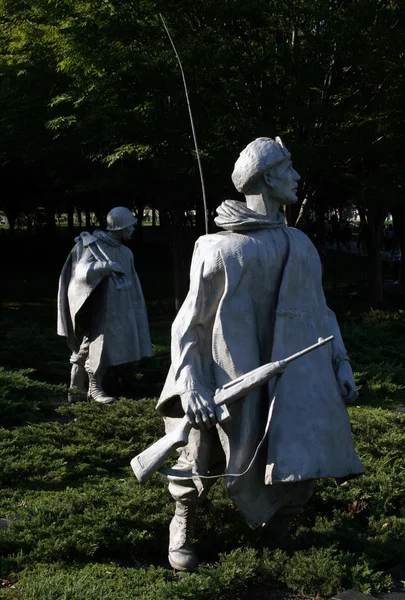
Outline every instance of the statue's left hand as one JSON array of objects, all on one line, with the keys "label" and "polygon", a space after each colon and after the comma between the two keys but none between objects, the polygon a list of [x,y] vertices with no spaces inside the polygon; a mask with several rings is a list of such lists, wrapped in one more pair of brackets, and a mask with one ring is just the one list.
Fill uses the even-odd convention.
[{"label": "statue's left hand", "polygon": [[180,396],[182,407],[189,420],[192,427],[199,429],[208,429],[215,424],[216,420],[215,411],[215,407],[211,395],[208,393],[201,394],[194,390],[182,393]]},{"label": "statue's left hand", "polygon": [[358,398],[358,394],[355,383],[352,370],[349,361],[344,361],[340,362],[336,369],[336,377],[339,387],[341,393],[343,398],[346,403],[350,403],[354,402]]}]

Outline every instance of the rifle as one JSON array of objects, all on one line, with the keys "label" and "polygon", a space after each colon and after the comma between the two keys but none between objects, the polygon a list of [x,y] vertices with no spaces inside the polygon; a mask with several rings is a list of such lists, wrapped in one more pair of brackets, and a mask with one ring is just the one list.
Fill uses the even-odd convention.
[{"label": "rifle", "polygon": [[[282,360],[265,364],[229,382],[215,392],[213,399],[217,422],[225,423],[231,418],[227,406],[245,396],[254,389],[264,384],[277,375],[281,374],[288,364],[308,353],[332,341],[335,336],[330,336],[324,339],[320,337],[317,343],[298,352]],[[190,431],[192,427],[186,414],[178,426],[148,448],[133,458],[130,463],[135,475],[140,483],[147,481],[162,465],[176,449],[187,444]]]}]

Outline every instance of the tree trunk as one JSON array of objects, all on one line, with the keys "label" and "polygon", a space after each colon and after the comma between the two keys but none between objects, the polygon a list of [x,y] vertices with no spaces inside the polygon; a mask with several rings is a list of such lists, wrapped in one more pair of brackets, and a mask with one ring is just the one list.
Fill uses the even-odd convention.
[{"label": "tree trunk", "polygon": [[27,214],[26,217],[26,229],[28,234],[31,234],[33,230],[33,222],[32,218],[30,214]]},{"label": "tree trunk", "polygon": [[359,212],[364,224],[365,234],[365,240],[368,258],[368,288],[369,299],[372,304],[383,302],[383,284],[382,273],[381,252],[382,228],[387,212],[385,208],[380,206],[372,207],[367,208],[366,212]]},{"label": "tree trunk", "polygon": [[78,222],[79,228],[81,231],[82,227],[82,215],[81,208],[77,207],[76,206],[76,211]]},{"label": "tree trunk", "polygon": [[169,214],[169,212],[162,207],[160,207],[159,210],[159,224],[162,228],[166,228],[167,229],[172,227],[175,223]]},{"label": "tree trunk", "polygon": [[[205,215],[204,206],[202,202],[202,201],[196,203],[195,212],[196,212],[195,225],[196,231],[198,236],[204,235],[205,234],[210,232],[205,230]],[[209,228],[211,224],[212,223],[208,223]]]},{"label": "tree trunk", "polygon": [[67,230],[69,234],[72,234],[74,229],[74,221],[73,217],[74,215],[74,211],[73,206],[70,206],[70,204],[67,208]]},{"label": "tree trunk", "polygon": [[104,213],[97,209],[94,209],[94,211],[96,218],[98,224],[100,228],[103,228],[105,225],[105,219],[106,215]]},{"label": "tree trunk", "polygon": [[325,211],[326,213],[324,206],[319,203],[316,207],[315,235],[317,244],[317,246],[322,248],[326,247],[326,239],[325,222],[326,218]]},{"label": "tree trunk", "polygon": [[301,207],[301,203],[297,202],[297,203],[290,205],[285,206],[285,215],[288,227],[297,227],[296,222],[298,218],[300,211]]},{"label": "tree trunk", "polygon": [[137,231],[136,234],[138,239],[141,244],[143,240],[143,232],[142,227],[144,210],[145,208],[144,204],[141,204],[137,206],[136,213],[137,223],[136,227]]},{"label": "tree trunk", "polygon": [[8,223],[10,231],[10,235],[14,236],[15,232],[15,228],[16,216],[7,214]]},{"label": "tree trunk", "polygon": [[189,274],[194,238],[195,228],[185,227],[180,224],[172,228],[172,247],[174,271],[175,303],[175,308],[176,312],[179,310],[188,292],[189,286]]},{"label": "tree trunk", "polygon": [[381,252],[377,241],[381,242],[381,234],[375,238],[375,242],[372,246],[367,248],[368,256],[368,282],[369,299],[372,304],[383,302],[383,288],[382,273]]},{"label": "tree trunk", "polygon": [[396,240],[399,244],[401,252],[401,263],[400,278],[401,282],[405,282],[405,213],[404,209],[394,208],[391,212],[393,219],[394,231]]},{"label": "tree trunk", "polygon": [[196,238],[196,231],[194,227],[187,226],[184,210],[181,202],[177,203],[177,198],[172,202],[173,210],[169,212],[161,209],[159,210],[160,224],[163,227],[169,227],[172,252],[174,273],[175,309],[179,310],[188,292],[189,286],[189,272],[193,246]]},{"label": "tree trunk", "polygon": [[45,205],[46,219],[46,224],[48,232],[54,234],[56,231],[55,210],[55,207],[52,205]]}]

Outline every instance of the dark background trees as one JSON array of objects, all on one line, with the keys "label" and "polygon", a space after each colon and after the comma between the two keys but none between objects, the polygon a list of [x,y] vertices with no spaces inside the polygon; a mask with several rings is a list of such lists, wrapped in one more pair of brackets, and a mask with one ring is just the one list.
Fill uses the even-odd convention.
[{"label": "dark background trees", "polygon": [[[363,220],[370,266],[370,297],[374,302],[382,299],[379,246],[383,222],[389,209],[394,215],[398,236],[403,240],[404,68],[405,10],[399,0],[263,0],[183,1],[167,0],[62,0],[56,3],[45,0],[0,0],[0,208],[6,212],[12,229],[21,214],[29,227],[36,210],[41,206],[49,229],[55,229],[55,212],[68,213],[68,227],[73,228],[73,212],[95,213],[99,220],[117,203],[131,206],[141,216],[145,205],[159,210],[162,225],[170,225],[176,264],[188,265],[184,258],[194,237],[203,232],[203,212],[200,185],[185,97],[178,65],[157,13],[163,14],[179,52],[186,74],[202,159],[211,221],[216,206],[226,197],[237,197],[229,177],[238,152],[257,135],[283,136],[302,178],[299,203],[287,216],[292,225],[310,209],[322,224],[330,208],[356,206]],[[184,278],[178,278],[179,296],[184,292]],[[188,217],[191,210],[196,211],[195,228]]]}]

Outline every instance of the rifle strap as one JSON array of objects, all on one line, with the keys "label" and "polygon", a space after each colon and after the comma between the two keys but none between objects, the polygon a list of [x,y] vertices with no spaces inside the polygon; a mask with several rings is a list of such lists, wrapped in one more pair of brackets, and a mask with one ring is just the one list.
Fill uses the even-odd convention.
[{"label": "rifle strap", "polygon": [[254,453],[254,454],[247,467],[242,473],[232,474],[234,473],[226,473],[218,475],[203,475],[196,473],[192,473],[170,468],[161,468],[158,472],[166,477],[171,481],[197,479],[217,479],[229,477],[241,477],[247,474],[252,467],[257,457],[257,456],[267,437],[270,426],[274,405],[276,398],[282,373],[277,375],[275,385],[273,399],[270,405],[266,424],[264,433]]}]

